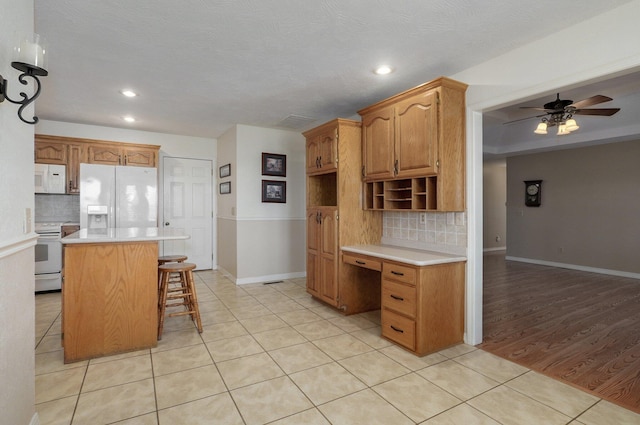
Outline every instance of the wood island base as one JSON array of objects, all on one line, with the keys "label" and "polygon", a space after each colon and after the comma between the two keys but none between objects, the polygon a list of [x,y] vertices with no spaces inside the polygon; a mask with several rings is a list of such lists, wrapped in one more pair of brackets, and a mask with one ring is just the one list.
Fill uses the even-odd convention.
[{"label": "wood island base", "polygon": [[64,363],[67,363],[157,346],[157,275],[158,241],[136,241],[119,243],[86,243],[65,245],[64,254],[62,297],[62,336],[64,351]]}]

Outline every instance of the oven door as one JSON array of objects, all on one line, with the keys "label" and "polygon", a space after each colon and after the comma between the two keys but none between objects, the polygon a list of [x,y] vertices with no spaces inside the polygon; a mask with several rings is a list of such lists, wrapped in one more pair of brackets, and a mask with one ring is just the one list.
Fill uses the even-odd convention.
[{"label": "oven door", "polygon": [[35,274],[60,273],[62,268],[62,244],[60,240],[60,233],[54,234],[43,234],[39,235],[37,243],[35,247]]}]

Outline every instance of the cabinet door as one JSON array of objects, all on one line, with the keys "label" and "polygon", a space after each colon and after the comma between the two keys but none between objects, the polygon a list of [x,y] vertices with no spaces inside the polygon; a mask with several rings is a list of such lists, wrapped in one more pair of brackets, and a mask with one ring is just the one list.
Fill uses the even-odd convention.
[{"label": "cabinet door", "polygon": [[338,293],[337,286],[337,271],[338,235],[337,208],[321,208],[320,248],[321,286],[321,295],[324,300],[335,305]]},{"label": "cabinet door", "polygon": [[396,105],[395,132],[395,156],[397,163],[397,177],[408,177],[429,175],[437,172],[436,162],[438,158],[437,146],[438,134],[438,126],[437,91],[430,91],[415,96],[400,102]]},{"label": "cabinet door", "polygon": [[34,157],[35,163],[52,164],[66,165],[67,161],[67,144],[63,143],[38,141],[36,139],[34,146]]},{"label": "cabinet door", "polygon": [[393,107],[387,107],[362,117],[362,141],[364,173],[365,180],[371,180],[387,178],[394,178],[394,112]]},{"label": "cabinet door", "polygon": [[121,152],[120,148],[116,146],[95,144],[88,147],[87,152],[87,162],[93,164],[116,165],[123,165]]},{"label": "cabinet door", "polygon": [[320,232],[319,211],[316,209],[311,209],[307,211],[307,274],[306,280],[307,292],[317,297],[321,294],[319,288],[320,280],[319,276],[320,270],[319,264],[320,260],[319,250],[320,238],[319,239]]},{"label": "cabinet door", "polygon": [[306,140],[306,169],[307,173],[314,173],[318,171],[319,165],[319,141],[318,137],[313,137]]},{"label": "cabinet door", "polygon": [[337,169],[337,140],[338,134],[337,129],[333,129],[319,136],[318,141],[319,146],[318,148],[320,169],[324,172],[329,172]]},{"label": "cabinet door", "polygon": [[157,163],[157,149],[149,149],[139,147],[135,148],[123,148],[123,164],[129,166],[156,167]]},{"label": "cabinet door", "polygon": [[84,145],[70,144],[68,147],[67,179],[67,193],[74,194],[79,193],[79,171],[80,163],[86,162]]}]

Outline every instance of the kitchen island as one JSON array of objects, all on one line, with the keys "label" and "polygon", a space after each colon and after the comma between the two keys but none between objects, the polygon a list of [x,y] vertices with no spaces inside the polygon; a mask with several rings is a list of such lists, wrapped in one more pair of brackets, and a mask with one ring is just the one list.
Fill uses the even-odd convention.
[{"label": "kitchen island", "polygon": [[165,240],[189,239],[184,233],[169,229],[155,228],[129,228],[83,229],[62,239],[64,249],[63,264],[62,305],[62,335],[65,363],[153,347],[157,346],[158,300],[158,283],[157,276],[158,242]]}]

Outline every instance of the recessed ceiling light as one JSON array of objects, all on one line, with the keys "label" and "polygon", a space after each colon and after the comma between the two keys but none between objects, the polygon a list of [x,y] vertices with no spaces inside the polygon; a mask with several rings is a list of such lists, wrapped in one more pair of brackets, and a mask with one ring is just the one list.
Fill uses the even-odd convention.
[{"label": "recessed ceiling light", "polygon": [[136,121],[134,117],[130,116],[126,116],[122,118],[127,122],[132,123]]},{"label": "recessed ceiling light", "polygon": [[138,94],[133,91],[128,89],[125,89],[120,91],[121,94],[127,97],[136,97],[137,95]]},{"label": "recessed ceiling light", "polygon": [[375,74],[380,75],[386,75],[392,72],[393,72],[393,70],[390,66],[386,65],[381,65],[373,71]]}]

